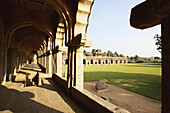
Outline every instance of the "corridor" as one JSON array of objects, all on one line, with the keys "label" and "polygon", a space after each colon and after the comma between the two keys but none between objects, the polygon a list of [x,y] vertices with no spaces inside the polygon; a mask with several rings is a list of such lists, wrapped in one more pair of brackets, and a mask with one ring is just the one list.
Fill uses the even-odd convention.
[{"label": "corridor", "polygon": [[[41,73],[41,69],[37,65],[29,64],[31,65],[27,65],[20,70],[21,71],[16,74],[16,81],[14,82],[8,82],[4,85],[0,85],[0,112],[5,113],[75,113],[73,112],[82,113],[88,113],[88,111],[74,100],[67,95],[61,88],[60,86],[56,84],[53,80],[46,75],[46,77],[43,76],[43,73]],[[36,74],[38,70],[40,74],[40,78],[42,78],[43,84],[42,86],[27,86],[25,87],[23,86],[24,82],[24,73],[28,75],[28,72],[30,77],[34,77]]]}]

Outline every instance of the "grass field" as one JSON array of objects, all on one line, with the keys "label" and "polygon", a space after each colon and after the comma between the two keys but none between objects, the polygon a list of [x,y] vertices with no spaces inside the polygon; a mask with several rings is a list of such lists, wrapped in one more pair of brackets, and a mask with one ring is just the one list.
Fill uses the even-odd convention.
[{"label": "grass field", "polygon": [[84,72],[85,82],[88,81],[94,81],[103,79],[107,79],[107,83],[123,88],[143,95],[154,99],[161,100],[161,65],[151,64],[122,64],[118,65],[92,65],[84,66]]}]

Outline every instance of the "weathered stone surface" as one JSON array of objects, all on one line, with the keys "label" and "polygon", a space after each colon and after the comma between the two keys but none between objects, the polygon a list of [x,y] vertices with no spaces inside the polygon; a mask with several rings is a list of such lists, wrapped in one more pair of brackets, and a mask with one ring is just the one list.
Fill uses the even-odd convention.
[{"label": "weathered stone surface", "polygon": [[114,113],[130,113],[130,112],[124,109],[120,108],[116,107],[118,108],[116,108]]},{"label": "weathered stone surface", "polygon": [[101,98],[107,101],[110,101],[110,98],[106,96],[102,96]]},{"label": "weathered stone surface", "polygon": [[168,0],[146,0],[146,1],[138,5],[133,8],[132,7],[131,14],[130,22],[131,26],[132,26],[139,29],[144,29],[155,26],[156,25],[161,24],[161,21],[166,18],[168,17],[170,8],[170,1]]},{"label": "weathered stone surface", "polygon": [[103,80],[99,80],[96,84],[95,86],[96,90],[103,90],[108,89],[108,85],[106,84],[107,80],[105,79],[101,79]]}]

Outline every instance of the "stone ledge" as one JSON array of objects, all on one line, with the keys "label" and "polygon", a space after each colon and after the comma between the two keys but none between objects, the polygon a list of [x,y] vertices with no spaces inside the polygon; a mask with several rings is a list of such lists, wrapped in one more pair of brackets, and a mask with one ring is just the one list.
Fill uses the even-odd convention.
[{"label": "stone ledge", "polygon": [[[78,90],[74,87],[72,87],[71,90],[71,97],[72,97],[84,106],[91,111],[95,113],[103,112],[104,113],[130,113],[130,112],[111,103],[95,95],[84,89],[84,91],[82,92]],[[67,81],[56,75],[53,75],[53,80],[56,82],[66,90],[67,90]]]},{"label": "stone ledge", "polygon": [[110,90],[108,89],[105,89],[101,90],[96,90],[98,93]]}]

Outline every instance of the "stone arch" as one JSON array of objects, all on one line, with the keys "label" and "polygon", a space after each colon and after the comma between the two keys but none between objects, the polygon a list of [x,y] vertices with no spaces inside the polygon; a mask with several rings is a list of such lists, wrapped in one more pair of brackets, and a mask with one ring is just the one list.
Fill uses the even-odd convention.
[{"label": "stone arch", "polygon": [[101,64],[101,60],[98,60],[98,64]]},{"label": "stone arch", "polygon": [[111,60],[111,64],[113,64],[113,60]]},{"label": "stone arch", "polygon": [[91,62],[92,65],[94,62],[92,58],[90,62]]},{"label": "stone arch", "polygon": [[29,37],[25,38],[18,42],[17,46],[19,47],[17,48],[20,48],[20,44],[25,40],[33,38],[35,40],[39,40],[40,41],[42,46],[44,47],[46,44],[44,41],[39,38],[38,38]]},{"label": "stone arch", "polygon": [[[78,3],[78,5],[76,17],[75,29],[73,30],[75,30],[75,34],[74,34],[75,36],[79,34],[80,33],[85,33],[87,32],[87,28],[89,23],[89,18],[93,3],[94,3],[94,0],[80,0]],[[84,19],[81,18],[83,17]]]},{"label": "stone arch", "polygon": [[83,59],[83,64],[86,64],[86,59]]},{"label": "stone arch", "polygon": [[126,60],[124,60],[124,64],[126,64]]},{"label": "stone arch", "polygon": [[105,63],[108,64],[108,60],[105,60]]},{"label": "stone arch", "polygon": [[118,60],[117,61],[116,59],[115,64],[118,64]]},{"label": "stone arch", "polygon": [[49,31],[45,28],[44,28],[41,26],[37,24],[33,21],[28,21],[20,23],[14,25],[11,27],[10,28],[7,32],[7,36],[6,34],[8,43],[6,44],[9,44],[5,46],[8,47],[10,44],[11,39],[13,34],[16,30],[24,27],[33,26],[37,28],[46,34],[51,38],[53,38],[52,32],[51,34],[50,31]]},{"label": "stone arch", "polygon": [[72,38],[73,34],[72,31],[73,31],[72,28],[73,30],[72,24],[72,20],[69,13],[69,9],[68,9],[66,4],[64,2],[56,0],[48,0],[48,2],[55,10],[60,16],[62,19],[64,24],[65,32],[65,45],[68,45],[68,43]]}]

